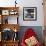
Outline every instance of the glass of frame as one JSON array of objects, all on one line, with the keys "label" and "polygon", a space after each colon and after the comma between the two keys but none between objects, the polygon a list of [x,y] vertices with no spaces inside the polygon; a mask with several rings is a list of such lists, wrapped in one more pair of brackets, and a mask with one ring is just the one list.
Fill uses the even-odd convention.
[{"label": "glass of frame", "polygon": [[3,16],[2,23],[5,24],[18,24],[18,17],[16,16]]},{"label": "glass of frame", "polygon": [[33,21],[37,20],[37,8],[35,7],[24,7],[23,10],[23,20],[26,21]]},{"label": "glass of frame", "polygon": [[8,19],[8,24],[18,24],[18,16],[9,16]]}]

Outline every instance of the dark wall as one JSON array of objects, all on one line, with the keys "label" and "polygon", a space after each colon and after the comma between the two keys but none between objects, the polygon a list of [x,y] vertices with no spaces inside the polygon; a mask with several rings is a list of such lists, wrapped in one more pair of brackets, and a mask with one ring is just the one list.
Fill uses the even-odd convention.
[{"label": "dark wall", "polygon": [[19,37],[20,41],[21,41],[25,32],[28,28],[32,28],[37,34],[38,38],[40,42],[43,42],[43,33],[42,26],[21,26],[20,29],[19,33]]}]

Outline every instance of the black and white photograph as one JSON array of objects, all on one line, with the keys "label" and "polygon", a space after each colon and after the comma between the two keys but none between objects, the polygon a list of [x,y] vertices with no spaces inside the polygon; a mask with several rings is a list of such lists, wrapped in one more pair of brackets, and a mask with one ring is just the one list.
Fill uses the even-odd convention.
[{"label": "black and white photograph", "polygon": [[23,10],[23,20],[28,21],[38,20],[37,19],[37,8],[35,7],[24,7]]}]

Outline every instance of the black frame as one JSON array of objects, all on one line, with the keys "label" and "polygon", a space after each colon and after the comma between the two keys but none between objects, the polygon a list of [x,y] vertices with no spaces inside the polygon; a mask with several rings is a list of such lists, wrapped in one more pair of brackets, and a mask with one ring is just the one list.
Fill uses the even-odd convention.
[{"label": "black frame", "polygon": [[[37,7],[23,7],[23,19],[24,21],[36,21],[37,20]],[[34,18],[29,18],[27,19],[25,18],[25,12],[28,12],[26,10],[28,10],[28,9],[35,9],[35,13],[34,16],[33,16]],[[32,11],[32,12],[34,12]],[[35,17],[34,16],[35,16]]]}]

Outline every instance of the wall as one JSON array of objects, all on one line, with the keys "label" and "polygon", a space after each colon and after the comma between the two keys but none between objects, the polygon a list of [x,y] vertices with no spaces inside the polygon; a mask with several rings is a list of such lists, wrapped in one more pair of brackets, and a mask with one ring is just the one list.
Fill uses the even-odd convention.
[{"label": "wall", "polygon": [[[19,16],[20,14],[19,18],[19,22],[20,26],[43,26],[44,22],[43,24],[43,17],[44,19],[43,13],[43,9],[42,2],[44,1],[40,0],[35,0],[37,1],[33,0],[32,1],[30,0],[17,0],[17,4],[18,2],[17,6],[19,6]],[[23,18],[23,7],[37,7],[37,21],[24,21]],[[11,6],[15,6],[15,5],[14,1],[16,0],[8,0],[10,1],[6,0],[0,0],[0,6],[4,7],[5,5],[5,7],[9,6],[7,7]]]}]

